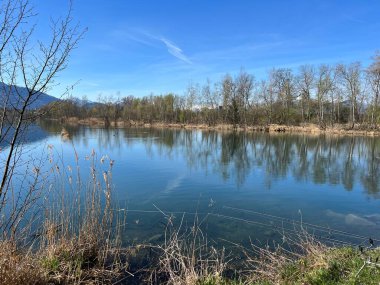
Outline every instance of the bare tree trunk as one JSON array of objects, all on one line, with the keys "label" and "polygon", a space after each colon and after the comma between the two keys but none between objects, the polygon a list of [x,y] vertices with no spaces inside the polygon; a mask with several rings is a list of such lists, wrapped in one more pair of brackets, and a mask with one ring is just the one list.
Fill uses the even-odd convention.
[{"label": "bare tree trunk", "polygon": [[[13,171],[16,166],[15,156],[22,154],[21,134],[25,133],[30,122],[41,114],[31,115],[28,111],[29,107],[47,90],[59,72],[65,69],[69,55],[76,46],[83,35],[84,31],[80,31],[77,25],[72,26],[71,5],[65,18],[58,22],[52,22],[52,34],[49,42],[43,43],[36,40],[39,48],[31,52],[30,47],[34,42],[33,34],[34,30],[29,22],[35,14],[28,0],[7,0],[2,2],[0,17],[0,69],[0,80],[3,86],[0,99],[2,106],[2,110],[0,118],[0,142],[13,128],[13,133],[9,145],[8,152],[4,161],[4,167],[0,179],[0,199],[5,202],[9,183],[12,179]],[[20,94],[18,86],[24,87],[27,91],[26,95]],[[0,206],[0,212],[4,206],[3,202]]]}]

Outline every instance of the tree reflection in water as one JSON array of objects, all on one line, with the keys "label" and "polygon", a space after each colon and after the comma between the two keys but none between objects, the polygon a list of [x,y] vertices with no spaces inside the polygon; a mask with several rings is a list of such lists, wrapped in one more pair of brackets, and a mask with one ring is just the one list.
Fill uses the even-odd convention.
[{"label": "tree reflection in water", "polygon": [[[158,155],[171,159],[176,156],[185,157],[188,168],[202,170],[207,174],[211,172],[220,175],[224,180],[232,179],[236,182],[238,187],[242,186],[251,172],[256,169],[261,169],[265,178],[267,187],[271,187],[273,181],[290,175],[297,181],[311,181],[317,184],[343,185],[347,191],[351,191],[356,183],[359,183],[368,194],[374,197],[378,197],[380,190],[380,138],[372,137],[346,137],[319,135],[305,135],[229,132],[203,131],[198,130],[146,129],[109,129],[82,127],[66,127],[69,131],[74,144],[79,143],[88,145],[88,137],[96,138],[98,146],[104,149],[118,149],[124,145],[131,146],[137,143],[143,143],[148,155]],[[60,130],[63,126],[50,124],[42,124],[42,128],[50,132]]]}]

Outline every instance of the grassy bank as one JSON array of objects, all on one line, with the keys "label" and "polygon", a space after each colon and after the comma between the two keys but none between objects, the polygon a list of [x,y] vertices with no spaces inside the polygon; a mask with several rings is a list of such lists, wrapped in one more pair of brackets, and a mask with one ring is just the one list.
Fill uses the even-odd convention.
[{"label": "grassy bank", "polygon": [[361,249],[349,247],[328,247],[309,239],[307,243],[299,244],[297,251],[291,252],[279,247],[275,250],[259,249],[259,254],[248,254],[246,259],[238,266],[232,262],[235,256],[213,248],[207,249],[204,243],[201,247],[198,242],[181,240],[172,236],[166,244],[157,246],[136,246],[128,248],[111,247],[107,249],[107,260],[98,258],[105,253],[104,249],[92,248],[90,243],[84,244],[74,240],[68,240],[53,248],[49,247],[43,248],[36,252],[29,252],[17,250],[11,243],[2,242],[0,252],[0,284],[135,284],[210,285],[228,285],[311,284],[380,284],[380,270],[378,262],[380,254],[380,249]]},{"label": "grassy bank", "polygon": [[[297,284],[301,285],[308,284],[312,285],[327,284],[379,284],[380,280],[380,271],[379,266],[375,261],[380,254],[379,250],[374,250],[364,256],[359,251],[349,247],[341,248],[328,248],[321,252],[310,253],[293,261],[286,262],[280,265],[272,265],[267,271],[252,275],[245,280],[235,280],[211,277],[206,278],[198,283],[204,285],[218,285],[216,284],[235,285],[249,284],[256,285],[283,284]],[[368,259],[367,264],[362,260],[366,258]],[[265,276],[272,275],[269,277]]]},{"label": "grassy bank", "polygon": [[[333,126],[326,126],[322,127],[315,124],[287,125],[270,124],[268,125],[239,125],[235,126],[230,124],[218,124],[214,125],[200,124],[185,124],[175,123],[157,122],[149,123],[137,121],[122,121],[110,121],[108,126],[120,128],[131,127],[154,128],[190,129],[210,130],[221,131],[234,131],[257,132],[280,133],[298,133],[314,135],[324,134],[329,135],[356,136],[380,136],[380,130],[371,128],[367,126],[357,124],[354,129],[348,125],[340,124],[336,124]],[[62,123],[74,125],[82,125],[102,127],[106,126],[105,121],[99,118],[91,118],[81,119],[74,117],[64,119],[60,119]]]}]

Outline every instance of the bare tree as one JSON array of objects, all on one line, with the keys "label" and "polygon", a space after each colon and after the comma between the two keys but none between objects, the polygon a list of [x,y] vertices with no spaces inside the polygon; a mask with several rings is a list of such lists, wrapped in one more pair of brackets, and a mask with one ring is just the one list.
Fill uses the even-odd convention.
[{"label": "bare tree", "polygon": [[[226,74],[223,78],[221,83],[222,87],[223,107],[224,116],[224,120],[225,122],[229,121],[229,117],[235,117],[232,115],[234,108],[233,110],[233,105],[235,93],[235,86],[234,82],[232,78],[229,74]],[[235,120],[234,123],[235,125]]]},{"label": "bare tree", "polygon": [[304,122],[306,117],[306,121],[310,121],[310,111],[311,93],[315,83],[315,70],[313,66],[309,65],[302,65],[299,69],[299,74],[297,78],[298,88],[300,95],[301,111],[302,121]]},{"label": "bare tree", "polygon": [[375,115],[378,111],[379,106],[380,86],[380,52],[379,52],[375,55],[374,60],[374,62],[370,65],[366,71],[366,74],[367,80],[370,86],[372,95],[371,110],[371,123],[372,127],[377,127],[377,117],[375,121]]},{"label": "bare tree", "polygon": [[279,108],[280,114],[280,123],[284,123],[289,124],[291,109],[293,107],[295,96],[295,90],[294,77],[293,73],[291,69],[285,69],[282,68],[278,69],[273,69],[270,75],[274,90],[277,95],[277,101],[281,107]]},{"label": "bare tree", "polygon": [[273,87],[271,84],[264,80],[262,80],[259,85],[258,90],[258,98],[262,103],[263,109],[264,107],[264,112],[266,116],[266,123],[270,124],[273,123],[273,114],[274,96]]},{"label": "bare tree", "polygon": [[326,65],[320,65],[318,69],[317,79],[316,84],[316,91],[318,106],[318,121],[320,125],[324,125],[325,103],[327,99],[327,95],[332,91],[334,82],[332,75],[332,69],[330,66]]},{"label": "bare tree", "polygon": [[242,120],[245,126],[247,125],[247,117],[248,109],[250,106],[252,94],[255,85],[255,81],[254,76],[249,74],[243,70],[242,69],[236,78],[235,82],[236,90],[236,97],[240,111],[242,115]]},{"label": "bare tree", "polygon": [[175,95],[174,98],[174,102],[173,102],[175,113],[175,118],[176,122],[184,123],[184,113],[186,105],[186,102],[184,97],[183,96]]},{"label": "bare tree", "polygon": [[196,84],[190,83],[186,91],[186,105],[187,109],[189,112],[189,121],[192,122],[193,120],[193,111],[198,108],[197,104],[200,96],[200,88],[198,84]]},{"label": "bare tree", "polygon": [[361,90],[361,66],[359,62],[355,62],[348,65],[340,64],[337,68],[343,86],[346,92],[347,98],[350,103],[350,113],[351,127],[353,128],[355,124],[356,120],[357,99],[360,94]]},{"label": "bare tree", "polygon": [[203,85],[201,93],[202,98],[201,99],[201,103],[203,110],[205,114],[205,119],[209,125],[215,125],[216,123],[217,118],[218,98],[218,93],[216,92],[211,89],[211,83],[209,79],[207,79],[205,85]]},{"label": "bare tree", "polygon": [[[51,37],[47,42],[42,42],[34,38],[34,25],[35,13],[28,0],[1,0],[0,5],[0,87],[0,104],[1,108],[0,121],[0,142],[7,146],[0,177],[0,211],[6,205],[8,192],[17,163],[18,159],[23,152],[22,145],[22,139],[26,132],[30,123],[41,114],[32,112],[31,107],[39,98],[41,94],[48,91],[55,82],[56,75],[66,68],[69,56],[76,47],[84,32],[77,24],[73,24],[71,13],[71,2],[68,12],[65,17],[51,22]],[[29,202],[24,201],[24,206]],[[33,199],[29,197],[24,199]]]},{"label": "bare tree", "polygon": [[337,68],[335,67],[331,67],[330,79],[331,81],[330,82],[331,84],[329,93],[330,97],[330,122],[332,127],[336,121],[339,120],[340,105],[341,97],[340,91],[337,85],[337,79],[338,75]]}]

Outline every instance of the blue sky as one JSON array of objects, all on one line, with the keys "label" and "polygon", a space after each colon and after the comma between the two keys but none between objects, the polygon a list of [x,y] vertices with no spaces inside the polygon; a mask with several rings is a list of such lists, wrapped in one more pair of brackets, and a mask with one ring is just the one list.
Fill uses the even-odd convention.
[{"label": "blue sky", "polygon": [[[227,0],[209,1],[191,0],[156,1],[138,0],[74,0],[74,18],[80,22],[82,27],[88,27],[88,31],[76,50],[72,54],[68,67],[58,78],[60,85],[55,87],[50,91],[51,95],[59,96],[64,87],[79,81],[72,94],[81,98],[84,94],[91,100],[96,100],[99,94],[117,96],[159,94],[173,92],[182,95],[190,82],[204,83],[207,78],[214,82],[220,79],[225,73],[236,74],[242,68],[255,75],[257,79],[265,78],[268,71],[274,67],[286,67],[295,68],[302,64],[311,64],[359,61],[367,65],[375,51],[380,49],[380,1],[376,0],[335,0],[292,0],[288,1],[274,0],[259,1]],[[44,21],[50,14],[54,17],[66,10],[67,0],[36,1],[34,5],[39,14],[37,18],[39,26],[38,34],[42,39],[48,32]]]}]

